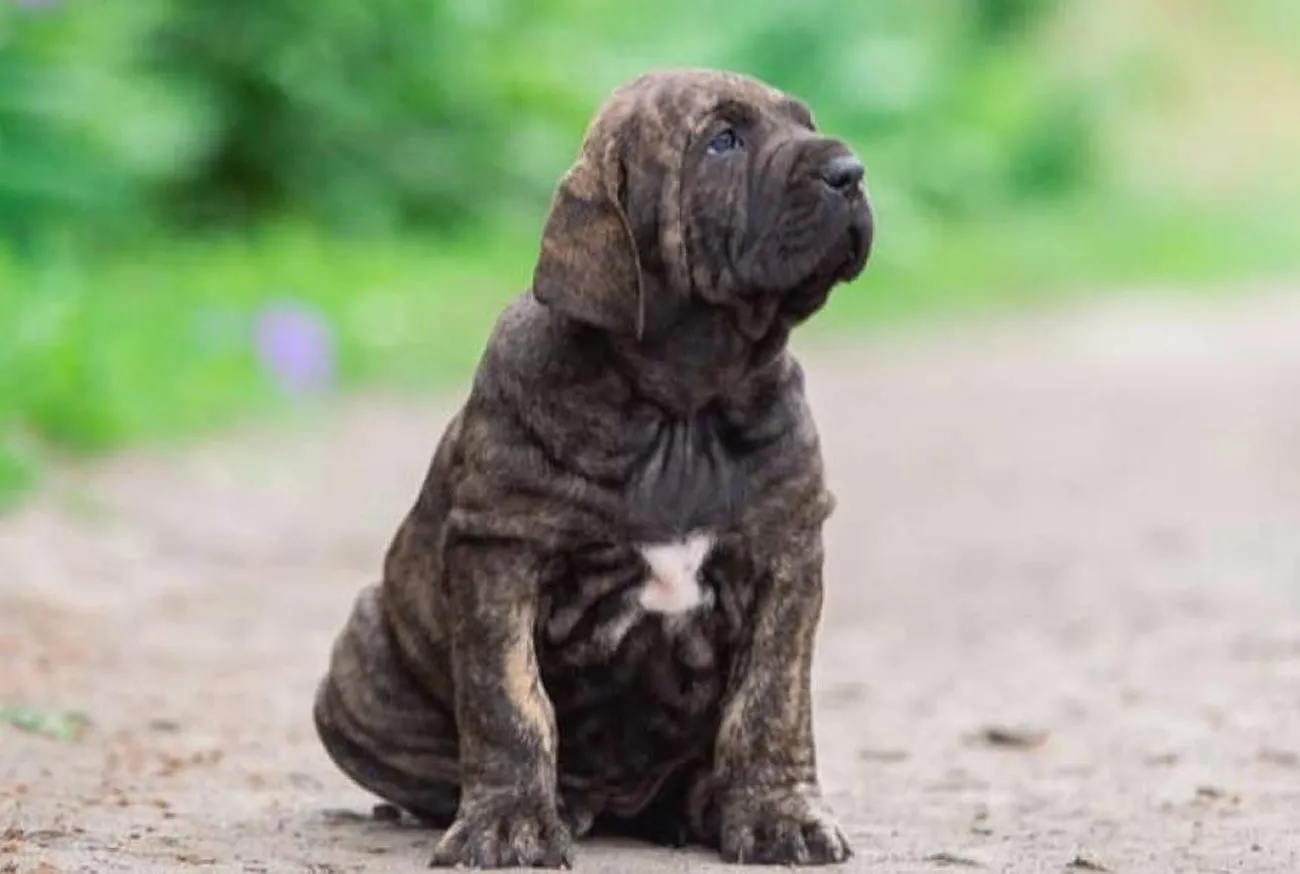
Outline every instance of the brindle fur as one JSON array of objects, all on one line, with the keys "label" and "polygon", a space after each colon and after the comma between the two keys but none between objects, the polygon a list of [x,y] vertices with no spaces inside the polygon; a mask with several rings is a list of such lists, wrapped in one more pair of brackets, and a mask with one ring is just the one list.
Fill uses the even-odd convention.
[{"label": "brindle fur", "polygon": [[[364,590],[335,646],[313,710],[320,737],[336,764],[364,788],[446,830],[434,850],[434,866],[568,866],[575,838],[605,828],[667,842],[700,841],[732,861],[811,864],[843,861],[851,850],[820,797],[812,730],[810,668],[822,601],[822,527],[832,508],[800,367],[786,346],[790,330],[821,308],[833,286],[862,272],[872,237],[871,211],[859,185],[835,188],[818,174],[848,147],[816,133],[804,104],[751,78],[719,71],[675,70],[646,74],[614,92],[590,126],[577,161],[560,183],[546,223],[532,288],[508,307],[495,326],[466,402],[444,432],[417,500],[391,542],[380,583]],[[645,614],[635,598],[648,569],[636,547],[704,529],[717,538],[702,573],[708,605],[677,616]],[[707,144],[727,125],[742,138],[737,150],[712,153]]]}]

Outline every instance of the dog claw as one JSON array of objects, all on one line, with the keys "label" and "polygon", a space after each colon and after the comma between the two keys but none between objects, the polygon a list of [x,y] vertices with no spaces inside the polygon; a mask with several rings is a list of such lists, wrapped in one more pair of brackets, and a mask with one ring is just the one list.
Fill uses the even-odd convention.
[{"label": "dog claw", "polygon": [[569,869],[573,863],[573,840],[570,831],[552,805],[511,798],[477,803],[466,807],[436,845],[429,868],[473,868],[477,869],[526,868]]},{"label": "dog claw", "polygon": [[765,793],[730,804],[724,812],[721,839],[721,854],[724,860],[736,864],[811,866],[843,863],[854,855],[847,840],[833,818],[821,803],[796,790],[782,790]]}]

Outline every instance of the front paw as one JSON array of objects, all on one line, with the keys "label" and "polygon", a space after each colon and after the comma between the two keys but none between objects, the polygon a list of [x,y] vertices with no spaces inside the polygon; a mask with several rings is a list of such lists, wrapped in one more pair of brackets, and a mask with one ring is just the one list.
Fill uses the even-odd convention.
[{"label": "front paw", "polygon": [[741,864],[788,865],[826,865],[844,862],[853,856],[852,850],[830,811],[813,790],[794,788],[742,790],[731,792],[722,803],[720,849],[724,861]]},{"label": "front paw", "polygon": [[568,868],[572,865],[573,839],[570,830],[561,819],[554,803],[549,800],[502,794],[464,802],[455,820],[436,845],[430,865],[438,868],[461,867],[485,869],[521,867],[526,868]]}]

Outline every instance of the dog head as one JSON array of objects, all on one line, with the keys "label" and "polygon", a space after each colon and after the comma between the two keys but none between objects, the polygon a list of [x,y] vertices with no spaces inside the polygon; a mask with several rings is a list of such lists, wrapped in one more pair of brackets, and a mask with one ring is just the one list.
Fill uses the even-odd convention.
[{"label": "dog head", "polygon": [[646,73],[612,92],[588,128],[577,160],[559,183],[546,221],[532,291],[539,302],[570,317],[618,334],[636,336],[671,327],[687,305],[731,309],[742,332],[756,339],[781,315],[797,323],[820,308],[834,285],[856,277],[866,265],[873,236],[873,215],[862,187],[863,165],[843,142],[818,134],[809,109],[800,101],[751,77],[720,71],[689,69]]}]

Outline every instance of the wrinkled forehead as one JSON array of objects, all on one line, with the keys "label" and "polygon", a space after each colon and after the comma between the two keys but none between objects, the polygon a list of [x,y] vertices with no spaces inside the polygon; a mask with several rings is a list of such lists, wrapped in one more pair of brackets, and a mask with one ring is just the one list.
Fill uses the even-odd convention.
[{"label": "wrinkled forehead", "polygon": [[599,110],[589,129],[588,139],[597,140],[614,137],[626,140],[653,140],[665,147],[677,146],[717,117],[739,122],[754,116],[785,117],[811,127],[811,113],[803,102],[758,79],[731,72],[696,69],[679,69],[644,74],[613,91]]}]

